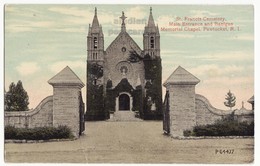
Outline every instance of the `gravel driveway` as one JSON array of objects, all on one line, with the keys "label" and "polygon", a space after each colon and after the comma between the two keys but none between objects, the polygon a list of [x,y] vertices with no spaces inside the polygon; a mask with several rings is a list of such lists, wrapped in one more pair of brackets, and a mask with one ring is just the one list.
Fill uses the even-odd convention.
[{"label": "gravel driveway", "polygon": [[[253,161],[254,139],[250,138],[246,139],[212,139],[190,140],[176,140],[164,135],[162,131],[162,122],[154,121],[128,122],[112,122],[101,121],[97,122],[86,122],[86,134],[80,137],[80,139],[73,141],[37,143],[27,143],[21,144],[9,143],[5,144],[5,162],[11,162],[64,163],[247,163]],[[233,150],[233,154],[225,154],[215,153],[219,150]]]}]

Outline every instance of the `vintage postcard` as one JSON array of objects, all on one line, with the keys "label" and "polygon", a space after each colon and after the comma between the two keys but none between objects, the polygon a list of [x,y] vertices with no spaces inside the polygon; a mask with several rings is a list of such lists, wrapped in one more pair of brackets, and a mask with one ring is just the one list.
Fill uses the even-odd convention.
[{"label": "vintage postcard", "polygon": [[5,137],[4,158],[6,163],[155,163],[211,163],[215,164],[224,163],[241,164],[254,162],[254,22],[254,5],[112,5],[18,4],[5,4],[4,9],[4,130]]}]

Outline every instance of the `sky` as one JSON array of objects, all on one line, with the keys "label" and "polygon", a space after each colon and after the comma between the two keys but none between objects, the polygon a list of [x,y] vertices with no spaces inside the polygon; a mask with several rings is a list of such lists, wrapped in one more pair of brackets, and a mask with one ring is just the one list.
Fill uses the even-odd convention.
[{"label": "sky", "polygon": [[[126,28],[130,35],[142,49],[143,47],[143,31],[149,15],[150,6],[146,5],[5,5],[4,36],[4,50],[5,64],[4,68],[5,80],[5,90],[7,91],[11,82],[16,82],[21,80],[25,89],[28,93],[30,103],[29,108],[34,108],[46,97],[52,94],[52,86],[47,83],[48,80],[68,65],[79,77],[86,84],[86,69],[87,47],[86,42],[89,24],[91,24],[94,14],[94,8],[97,7],[98,18],[104,33],[105,50],[116,37],[120,30],[120,20],[121,12],[124,11],[127,18],[126,23]],[[245,103],[245,107],[250,110],[251,106],[247,101],[254,93],[254,13],[253,6],[247,5],[233,5],[228,6],[214,5],[152,5],[155,23],[161,28],[173,28],[168,22],[176,22],[176,18],[214,18],[224,18],[226,22],[233,23],[235,27],[240,29],[235,31],[202,31],[198,32],[186,31],[160,31],[162,67],[162,77],[163,83],[167,79],[174,70],[180,65],[202,81],[196,87],[196,93],[203,95],[208,98],[211,104],[215,107],[222,109],[229,109],[223,105],[226,93],[230,90],[236,96],[237,100],[235,108],[241,108],[243,100]],[[83,100],[86,101],[85,97],[86,89],[85,86],[82,90],[83,94]],[[202,21],[191,21],[193,22],[205,23]],[[162,91],[165,92],[164,86]]]}]

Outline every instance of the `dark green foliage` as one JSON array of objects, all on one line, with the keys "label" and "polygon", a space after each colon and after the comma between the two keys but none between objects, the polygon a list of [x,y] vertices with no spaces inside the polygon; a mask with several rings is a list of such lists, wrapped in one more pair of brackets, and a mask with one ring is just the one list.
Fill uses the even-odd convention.
[{"label": "dark green foliage", "polygon": [[160,57],[151,58],[151,56],[147,54],[146,56],[145,54],[144,60],[143,58],[145,73],[145,79],[148,80],[158,80],[156,79],[161,78],[161,61]]},{"label": "dark green foliage", "polygon": [[230,89],[229,92],[227,94],[225,99],[227,100],[224,102],[224,105],[230,108],[231,111],[232,107],[234,107],[236,103],[236,98],[233,93],[231,93]]},{"label": "dark green foliage", "polygon": [[95,85],[97,84],[97,80],[103,76],[103,66],[99,65],[98,63],[94,63],[92,64],[88,63],[88,68],[87,73],[88,71],[89,80],[87,80],[93,82],[91,83]]},{"label": "dark green foliage", "polygon": [[109,79],[107,82],[106,87],[107,89],[111,89],[113,87],[112,80]]},{"label": "dark green foliage", "polygon": [[[145,55],[143,60],[144,64],[145,72],[145,78],[147,81],[145,87],[146,91],[146,95],[144,99],[144,119],[162,119],[162,90],[161,83],[162,85],[161,75],[162,69],[161,65],[161,61],[160,57],[151,58],[149,54]],[[149,102],[155,103],[156,111],[154,112],[151,111],[151,103]],[[151,98],[151,102],[150,100]]]},{"label": "dark green foliage", "polygon": [[103,66],[97,63],[92,63],[88,62],[87,65],[87,110],[85,116],[85,120],[102,120],[107,119],[109,115],[104,108],[104,87],[102,84],[98,83],[98,81],[102,76],[103,78]]},{"label": "dark green foliage", "polygon": [[184,137],[194,136],[193,135],[193,134],[191,130],[184,130],[183,133]]},{"label": "dark green foliage", "polygon": [[71,130],[67,126],[51,127],[45,127],[27,128],[16,128],[12,126],[6,126],[5,129],[5,139],[9,139],[26,140],[43,140],[56,139],[60,139],[73,138],[73,136]]},{"label": "dark green foliage", "polygon": [[143,59],[142,55],[140,55],[133,49],[129,51],[129,54],[128,61],[132,63],[135,63],[140,61],[143,60]]},{"label": "dark green foliage", "polygon": [[11,139],[16,137],[17,129],[15,127],[11,126],[6,126],[4,130],[5,135],[5,139]]},{"label": "dark green foliage", "polygon": [[163,106],[163,129],[165,133],[169,134],[170,132],[170,103],[169,105],[170,97],[169,92],[167,89],[165,96]]},{"label": "dark green foliage", "polygon": [[114,90],[110,89],[107,88],[106,93],[106,97],[105,102],[106,100],[105,105],[106,111],[109,113],[111,113],[115,111],[115,103],[116,105],[115,101],[115,97]]},{"label": "dark green foliage", "polygon": [[141,117],[142,113],[142,88],[141,86],[137,86],[136,89],[137,90],[134,90],[132,94],[133,96],[133,111],[139,111],[139,114]]},{"label": "dark green foliage", "polygon": [[[131,94],[132,95],[134,90],[132,86],[130,84],[126,78],[122,79],[118,85],[113,89],[109,88],[106,88],[106,94],[105,105],[106,103],[105,108],[107,109],[106,112],[114,112],[115,110],[115,103],[116,105],[115,101],[116,97],[122,92],[127,92]],[[107,84],[111,81],[109,80],[108,80]],[[111,83],[112,85],[112,80]],[[107,87],[109,87],[108,85]]]},{"label": "dark green foliage", "polygon": [[[224,119],[216,122],[215,124],[203,125],[196,126],[194,127],[192,132],[190,131],[184,131],[186,136],[254,136],[254,124],[253,122],[249,124],[246,122],[239,122],[234,120],[230,120]],[[187,134],[190,133],[190,135]]]},{"label": "dark green foliage", "polygon": [[6,91],[5,98],[5,111],[28,111],[29,109],[28,110],[29,101],[29,97],[27,93],[24,89],[21,81],[19,80],[16,85],[12,82],[9,87],[9,89],[7,93]]},{"label": "dark green foliage", "polygon": [[[136,51],[132,50],[134,51],[130,51],[130,54],[128,60],[129,61],[133,63],[138,62],[142,60],[144,64],[145,74],[146,83],[145,87],[146,91],[146,96],[140,101],[142,101],[143,109],[139,109],[141,110],[140,115],[142,118],[147,120],[162,119],[162,86],[161,88],[162,82],[162,72],[161,59],[160,57],[156,57],[152,58],[149,54],[143,55],[143,51],[140,56]],[[155,102],[156,111],[151,111],[151,104]]]},{"label": "dark green foliage", "polygon": [[90,87],[88,87],[87,102],[87,108],[85,120],[103,120],[108,118],[106,112],[104,108],[104,100],[103,89],[103,85],[100,86],[96,85],[90,85]]},{"label": "dark green foliage", "polygon": [[116,96],[118,96],[120,92],[127,92],[131,94],[133,92],[133,88],[130,84],[126,78],[122,79],[118,85],[114,88],[114,92]]}]

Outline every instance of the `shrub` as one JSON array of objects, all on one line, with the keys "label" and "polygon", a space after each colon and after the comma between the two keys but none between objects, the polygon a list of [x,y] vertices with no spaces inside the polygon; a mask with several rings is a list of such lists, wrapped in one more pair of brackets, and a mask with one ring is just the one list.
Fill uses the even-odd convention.
[{"label": "shrub", "polygon": [[[254,136],[254,124],[253,122],[249,124],[246,122],[240,122],[233,120],[228,120],[224,119],[224,120],[217,121],[216,123],[207,125],[203,125],[195,126],[193,129],[193,134],[196,136]],[[186,133],[184,134],[187,134],[187,130]]]},{"label": "shrub", "polygon": [[5,139],[9,139],[28,140],[42,140],[57,139],[72,138],[73,136],[71,130],[67,126],[51,127],[45,127],[27,128],[16,128],[12,126],[6,126],[5,129]]},{"label": "shrub", "polygon": [[184,136],[187,137],[192,136],[193,135],[191,130],[184,130],[183,133]]},{"label": "shrub", "polygon": [[66,126],[60,126],[55,130],[57,130],[55,135],[54,136],[54,137],[59,138],[71,138],[72,136],[72,134],[70,128],[69,128]]},{"label": "shrub", "polygon": [[5,129],[5,139],[11,139],[15,137],[17,133],[16,130],[16,128],[12,126],[6,126]]}]

